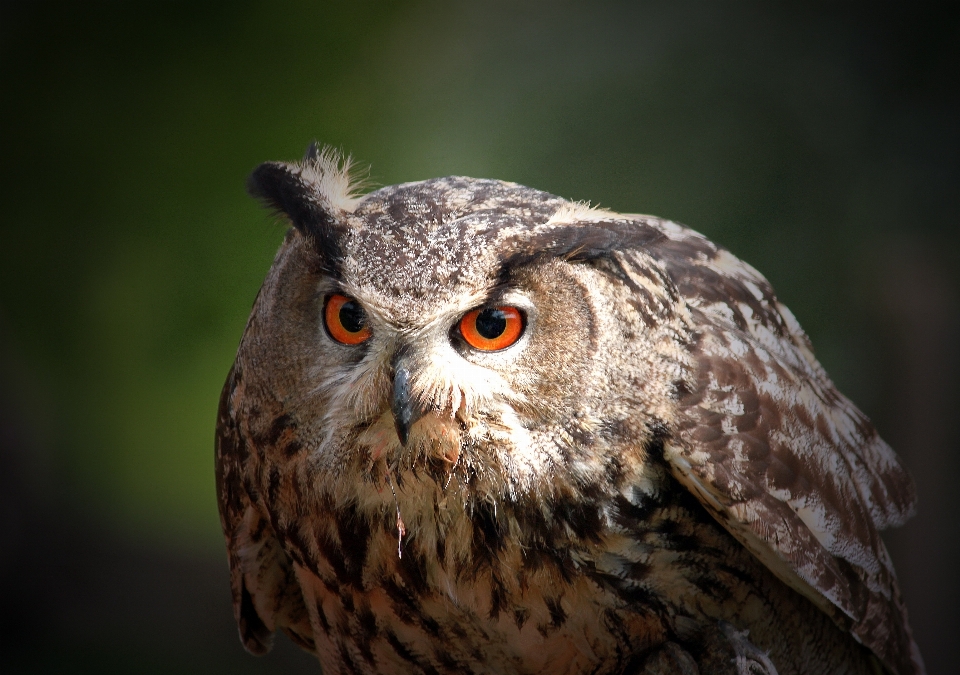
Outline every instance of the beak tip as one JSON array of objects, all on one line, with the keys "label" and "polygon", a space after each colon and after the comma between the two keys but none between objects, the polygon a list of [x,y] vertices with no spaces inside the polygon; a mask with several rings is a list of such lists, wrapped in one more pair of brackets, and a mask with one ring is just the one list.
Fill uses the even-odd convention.
[{"label": "beak tip", "polygon": [[409,437],[408,428],[395,418],[395,422],[396,432],[400,442],[401,446],[405,446],[407,443]]}]

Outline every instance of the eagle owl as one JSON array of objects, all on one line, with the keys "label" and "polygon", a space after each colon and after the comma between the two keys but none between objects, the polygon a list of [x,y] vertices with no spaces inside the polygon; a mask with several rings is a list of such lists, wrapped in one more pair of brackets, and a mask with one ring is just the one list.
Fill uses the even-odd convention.
[{"label": "eagle owl", "polygon": [[880,529],[904,523],[915,503],[911,480],[895,454],[852,403],[835,389],[794,317],[756,270],[696,232],[668,220],[601,210],[509,182],[453,177],[396,185],[360,195],[338,153],[312,146],[301,163],[264,163],[250,176],[249,191],[293,223],[256,300],[219,407],[216,459],[219,503],[229,556],[235,616],[247,650],[263,654],[277,628],[318,657],[324,673],[791,674],[924,672]]}]

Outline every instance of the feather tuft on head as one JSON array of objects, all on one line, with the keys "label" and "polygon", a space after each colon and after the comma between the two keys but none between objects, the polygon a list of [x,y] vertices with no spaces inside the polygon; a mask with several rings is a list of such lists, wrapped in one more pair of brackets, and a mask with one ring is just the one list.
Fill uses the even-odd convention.
[{"label": "feather tuft on head", "polygon": [[355,210],[360,200],[359,194],[366,184],[351,175],[352,159],[328,145],[320,149],[315,142],[308,149],[303,161],[297,163],[267,162],[260,165],[251,173],[247,183],[248,192],[279,214],[289,219],[296,229],[313,241],[317,249],[333,261],[338,257],[339,235],[347,226],[347,216]]},{"label": "feather tuft on head", "polygon": [[548,226],[565,225],[587,222],[594,222],[610,220],[619,217],[609,210],[591,206],[589,202],[578,201],[576,202],[568,202],[561,205],[545,224]]},{"label": "feather tuft on head", "polygon": [[300,165],[302,177],[313,185],[331,206],[346,212],[353,212],[361,198],[363,193],[370,185],[366,175],[358,175],[356,164],[350,155],[345,155],[338,149],[328,145],[320,146],[314,141],[307,149],[304,159]]}]

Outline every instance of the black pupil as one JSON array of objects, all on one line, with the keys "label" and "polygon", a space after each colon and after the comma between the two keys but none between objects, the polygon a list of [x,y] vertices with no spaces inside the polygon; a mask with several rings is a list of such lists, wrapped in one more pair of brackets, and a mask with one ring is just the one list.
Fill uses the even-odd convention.
[{"label": "black pupil", "polygon": [[339,311],[339,319],[341,324],[345,330],[352,333],[356,333],[363,329],[365,321],[364,313],[362,309],[356,301],[351,300],[343,304]]},{"label": "black pupil", "polygon": [[476,328],[478,333],[483,337],[487,339],[494,339],[502,335],[506,329],[507,321],[505,313],[499,309],[485,309],[478,314],[476,321]]}]

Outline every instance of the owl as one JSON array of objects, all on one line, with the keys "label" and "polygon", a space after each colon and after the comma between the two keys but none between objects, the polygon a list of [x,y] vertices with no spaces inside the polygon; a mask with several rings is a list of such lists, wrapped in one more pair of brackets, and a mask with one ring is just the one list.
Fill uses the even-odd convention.
[{"label": "owl", "polygon": [[758,271],[687,227],[651,216],[618,214],[504,181],[449,177],[391,186],[360,196],[347,159],[313,145],[300,163],[264,163],[249,178],[249,191],[292,224],[255,302],[219,404],[216,450],[217,490],[231,573],[234,611],[244,646],[255,655],[269,650],[276,629],[318,657],[325,675],[364,673],[739,674],[924,673],[881,530],[905,522],[914,507],[913,485],[899,459],[857,408],[834,388],[798,323]]}]

